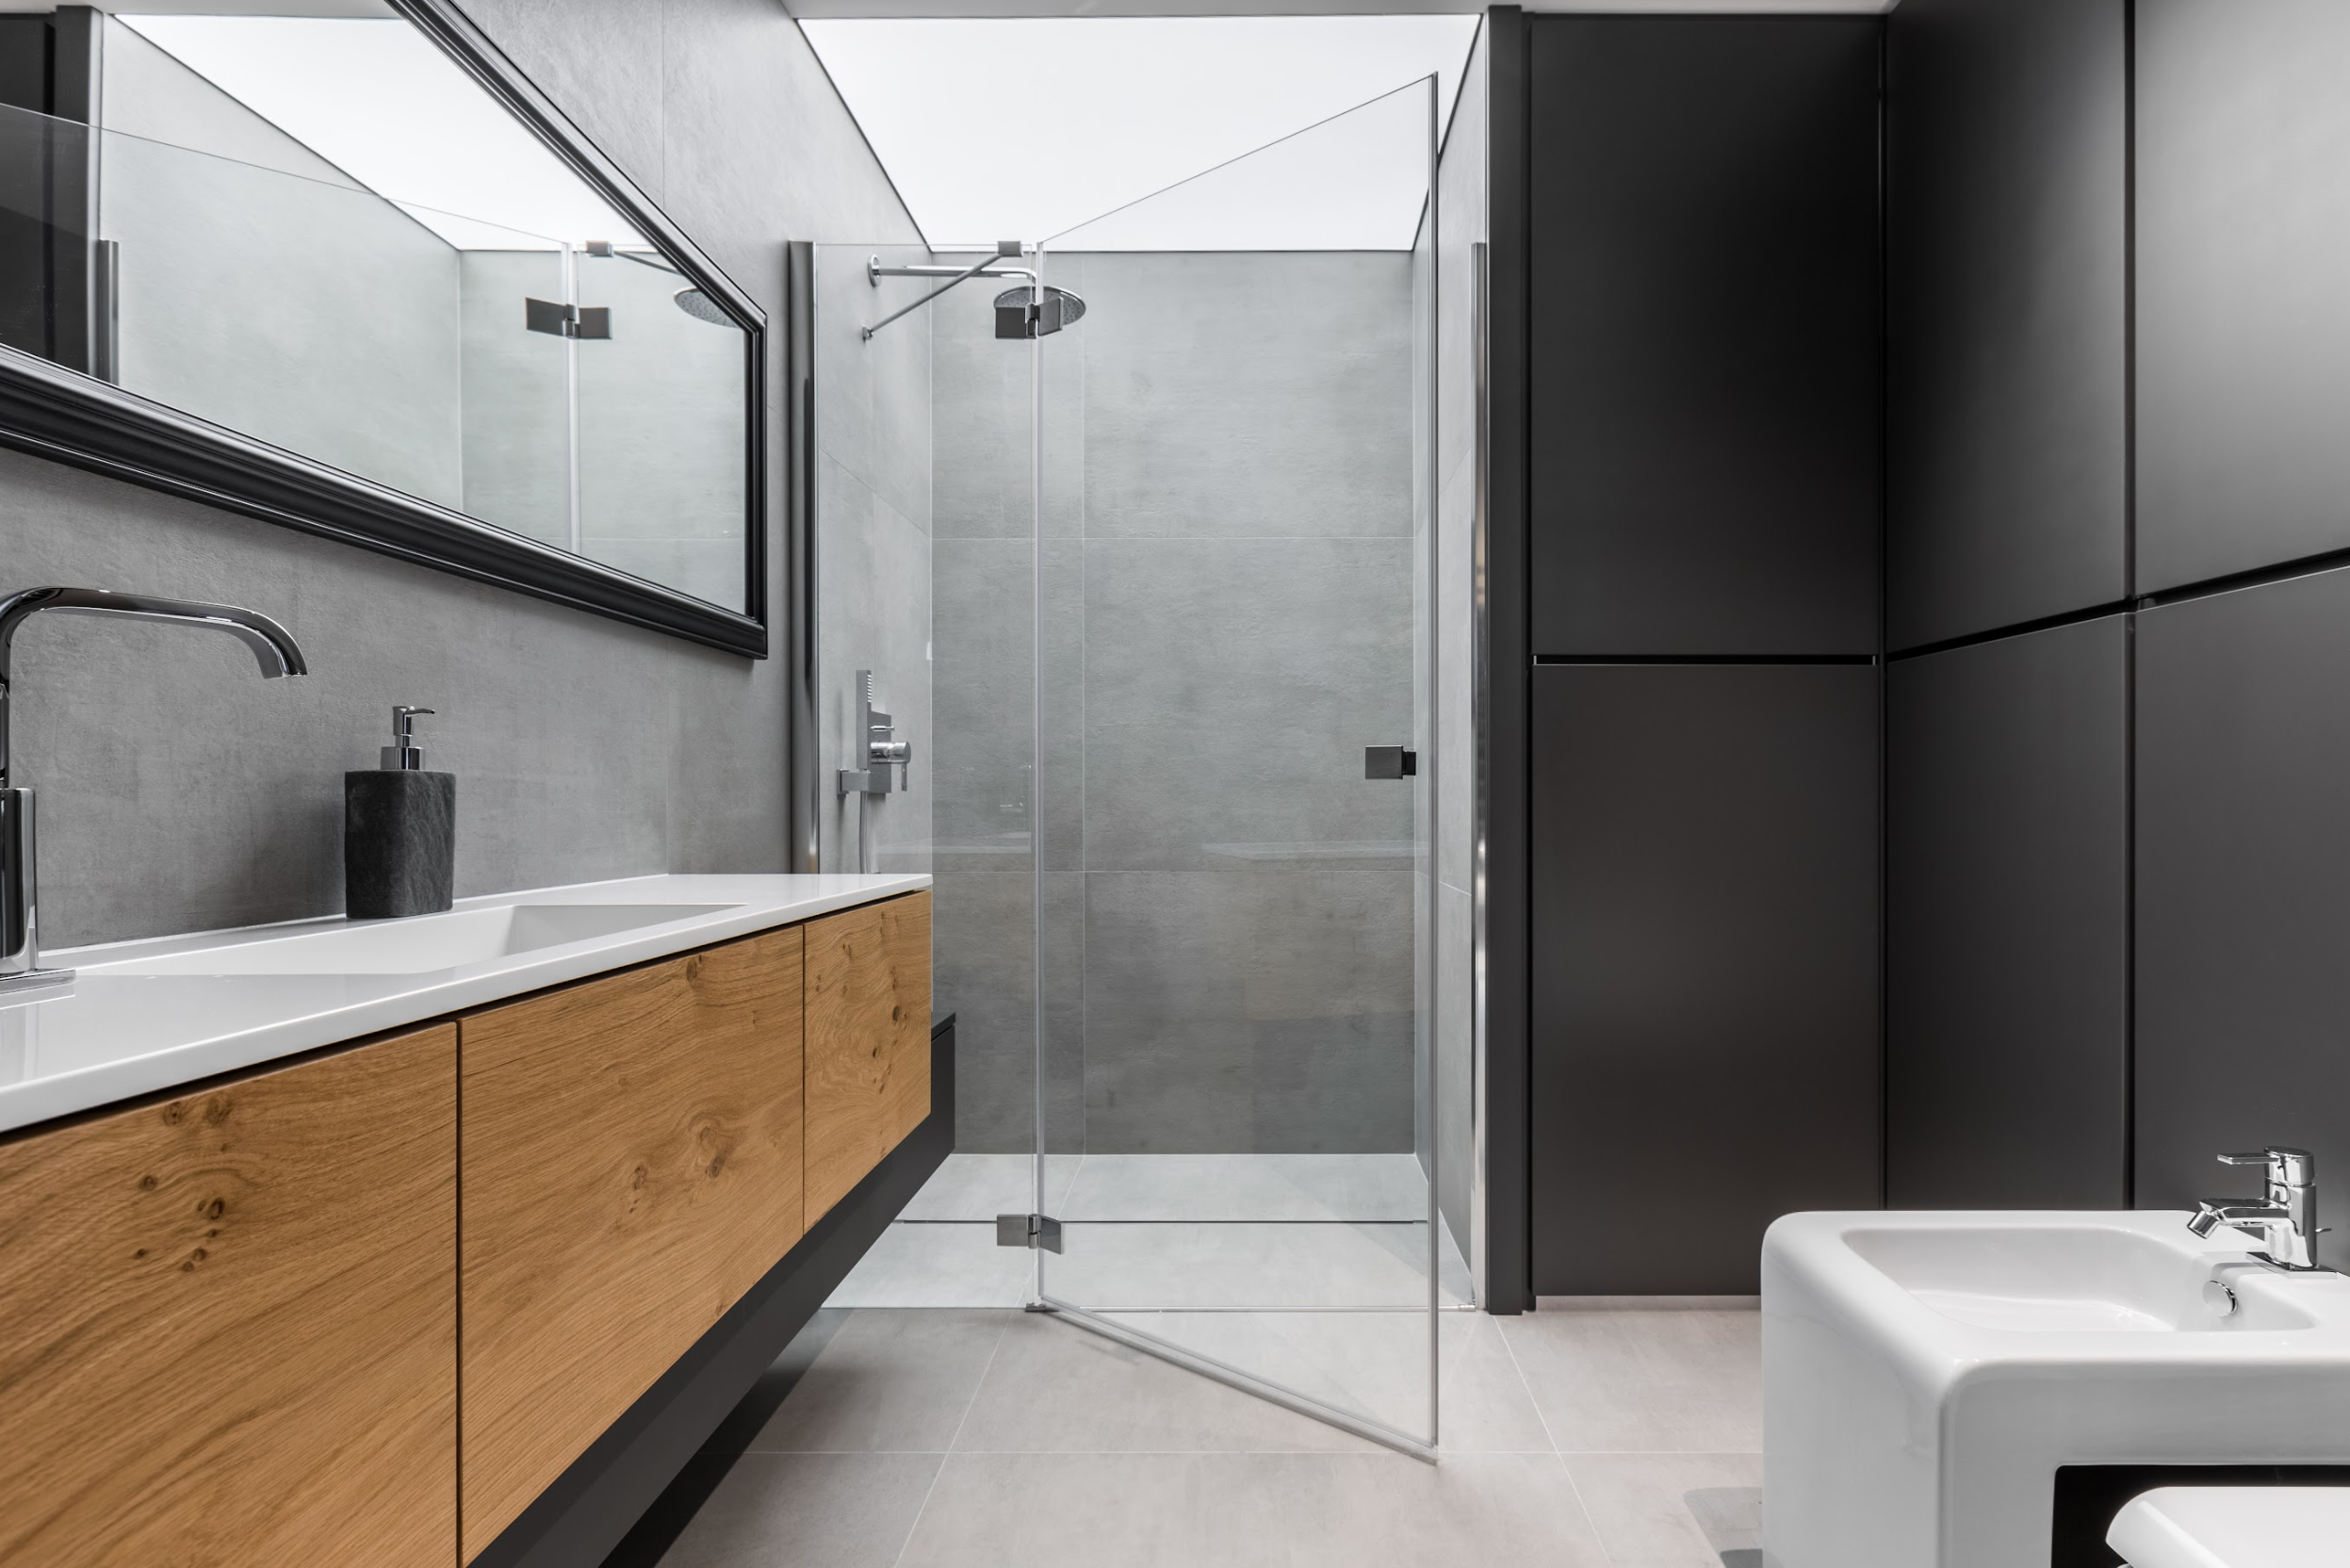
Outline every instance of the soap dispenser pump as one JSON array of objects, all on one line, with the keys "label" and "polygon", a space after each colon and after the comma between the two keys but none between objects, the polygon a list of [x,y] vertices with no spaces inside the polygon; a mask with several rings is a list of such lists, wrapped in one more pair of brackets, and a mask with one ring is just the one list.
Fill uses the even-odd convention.
[{"label": "soap dispenser pump", "polygon": [[379,769],[346,773],[345,858],[347,915],[352,919],[384,919],[444,911],[453,905],[454,776],[423,770],[424,755],[415,743],[413,720],[434,712],[429,707],[395,706],[393,744],[381,748]]}]

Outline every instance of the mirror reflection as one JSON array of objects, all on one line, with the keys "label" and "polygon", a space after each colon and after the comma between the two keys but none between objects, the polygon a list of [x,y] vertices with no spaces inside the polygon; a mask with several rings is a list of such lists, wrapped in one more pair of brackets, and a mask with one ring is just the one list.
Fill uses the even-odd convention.
[{"label": "mirror reflection", "polygon": [[181,411],[484,522],[736,612],[748,608],[753,334],[419,28],[380,7],[341,5],[336,15],[87,13],[90,60],[28,71],[8,17],[0,24],[0,340]]}]

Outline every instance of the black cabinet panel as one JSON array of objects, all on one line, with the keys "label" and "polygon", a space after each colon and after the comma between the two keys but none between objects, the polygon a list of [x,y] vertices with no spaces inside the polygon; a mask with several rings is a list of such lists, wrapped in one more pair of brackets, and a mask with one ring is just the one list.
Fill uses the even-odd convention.
[{"label": "black cabinet panel", "polygon": [[1872,666],[1567,666],[1534,671],[1533,1132],[1534,1276],[1541,1294],[1750,1294],[1756,1290],[1760,1239],[1771,1219],[1794,1209],[1873,1207],[1880,1201],[1878,672]]},{"label": "black cabinet panel", "polygon": [[1881,352],[1878,98],[1882,29],[1877,18],[1545,17],[1532,21],[1530,336],[1533,632],[1538,653],[1631,656],[1872,653],[1879,634]]},{"label": "black cabinet panel", "polygon": [[1911,1208],[2122,1207],[2126,1194],[2128,974],[2128,628],[2119,615],[1894,663],[1887,694],[1887,1203]]},{"label": "black cabinet panel", "polygon": [[2113,603],[2126,596],[2127,364],[2127,49],[2125,0],[1907,0],[1887,18],[1888,353],[1888,644],[1900,649]]},{"label": "black cabinet panel", "polygon": [[2328,0],[2137,0],[2138,583],[2150,592],[2350,546],[2350,5]]},{"label": "black cabinet panel", "polygon": [[[2257,1192],[2259,1174],[2217,1166],[2214,1154],[2278,1142],[2316,1152],[2321,1181],[2350,1178],[2350,570],[2334,571],[2152,610],[2139,616],[2137,694],[2136,1203],[2179,1208],[2197,1197]],[[2321,1258],[2335,1268],[2350,1267],[2350,1238],[2339,1232],[2321,1241]]]}]

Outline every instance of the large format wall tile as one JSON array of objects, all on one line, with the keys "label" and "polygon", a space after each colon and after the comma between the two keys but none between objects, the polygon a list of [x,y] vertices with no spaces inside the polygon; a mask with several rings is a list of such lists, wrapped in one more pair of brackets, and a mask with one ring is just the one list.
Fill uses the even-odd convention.
[{"label": "large format wall tile", "polygon": [[814,286],[816,418],[816,446],[926,533],[932,531],[933,401],[932,318],[920,310],[867,339],[861,335],[864,324],[920,297],[924,280],[884,278],[876,289],[866,278],[867,258],[878,253],[885,262],[902,264],[926,260],[928,253],[920,247],[857,245],[815,246]]},{"label": "large format wall tile", "polygon": [[[956,1015],[956,1148],[962,1152],[1014,1152],[1035,1150],[1035,907],[1028,872],[987,872],[950,869],[936,874],[934,889],[935,1010]],[[1084,1148],[1084,930],[1081,878],[1064,874],[1046,878],[1044,919],[1047,1054],[1047,1130],[1053,1148],[1075,1151]]]},{"label": "large format wall tile", "polygon": [[1529,616],[1536,653],[1602,657],[1867,654],[1879,643],[1882,411],[1880,139],[1882,24],[1876,17],[1566,16],[1532,19],[1529,134]]},{"label": "large format wall tile", "polygon": [[[861,811],[872,811],[870,870],[928,871],[932,837],[931,540],[911,521],[831,458],[820,455],[816,516],[819,617],[819,740],[822,750],[823,865],[826,871],[856,870]],[[855,765],[857,704],[856,671],[873,670],[878,708],[893,716],[897,737],[913,743],[909,766],[892,770],[892,792],[883,796],[843,796],[833,788],[836,769]]]},{"label": "large format wall tile", "polygon": [[1410,785],[1363,778],[1363,747],[1409,742],[1412,710],[1411,544],[1401,539],[1089,540],[1086,547],[1085,787],[1086,867],[1089,871],[1215,868],[1303,845],[1352,845],[1354,855],[1393,856],[1412,838]]},{"label": "large format wall tile", "polygon": [[2127,594],[2128,7],[2125,0],[1907,0],[1887,18],[1889,213],[1887,642],[1907,648],[2117,601]]},{"label": "large format wall tile", "polygon": [[1412,873],[1404,863],[1370,870],[1295,866],[1259,872],[1095,873],[1085,876],[1086,1126],[1089,1151],[1151,1152],[1399,1152],[1412,1147]]},{"label": "large format wall tile", "polygon": [[1887,689],[1887,1198],[1895,1206],[1930,1208],[2121,1207],[2127,1192],[2129,741],[2128,628],[2118,615],[1893,662]]},{"label": "large format wall tile", "polygon": [[1087,537],[1403,534],[1411,529],[1411,259],[1405,253],[1101,254],[1086,259],[1085,479]]},{"label": "large format wall tile", "polygon": [[[1035,764],[1033,738],[1036,698],[1031,674],[1036,591],[1028,540],[943,538],[937,545],[934,681],[938,694],[937,840],[940,864],[1008,870],[1016,854],[1024,866],[1030,835],[1029,777]],[[1043,790],[1044,865],[1049,869],[1077,869],[1081,848],[1083,789],[1080,546],[1074,541],[1047,540],[1043,592],[1046,649],[1042,699],[1045,772]]]},{"label": "large format wall tile", "polygon": [[[2135,1204],[2190,1208],[2195,1199],[2258,1191],[2258,1172],[2230,1172],[2213,1162],[2219,1152],[2285,1144],[2313,1151],[2321,1176],[2350,1168],[2342,1106],[2350,1097],[2350,1058],[2341,1041],[2350,1009],[2350,818],[2342,808],[2350,767],[2350,716],[2341,695],[2350,684],[2350,571],[2338,570],[2152,610],[2137,618]],[[2338,1269],[2350,1262],[2341,1235],[2320,1242],[2320,1260]]]},{"label": "large format wall tile", "polygon": [[2138,593],[2151,592],[2350,546],[2350,445],[2341,438],[2350,414],[2350,294],[2341,284],[2350,258],[2350,8],[2334,0],[2268,0],[2250,6],[2217,0],[2141,0],[2136,8],[2135,248]]}]

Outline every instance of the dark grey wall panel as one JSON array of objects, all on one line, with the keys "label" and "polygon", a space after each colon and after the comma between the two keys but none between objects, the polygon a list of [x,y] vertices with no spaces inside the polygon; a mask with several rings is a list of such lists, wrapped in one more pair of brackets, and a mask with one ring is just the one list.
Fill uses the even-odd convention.
[{"label": "dark grey wall panel", "polygon": [[[2322,1179],[2350,1176],[2350,570],[2337,570],[2152,610],[2139,616],[2137,694],[2136,1203],[2146,1207],[2184,1207],[2195,1198],[2257,1190],[2256,1174],[2217,1166],[2215,1153],[2280,1142],[2315,1151]],[[2336,1268],[2350,1266],[2350,1239],[2339,1233],[2321,1242],[2321,1259]]]},{"label": "dark grey wall panel", "polygon": [[2350,546],[2350,7],[2340,0],[2139,0],[2137,8],[2138,568],[2140,591],[2162,589]]},{"label": "dark grey wall panel", "polygon": [[1891,647],[1914,646],[2118,601],[2126,596],[2128,93],[2125,0],[1906,0],[1887,20],[1888,405],[1887,629]]},{"label": "dark grey wall panel", "polygon": [[1913,1208],[2124,1207],[2127,1191],[2129,631],[2117,615],[1898,662],[1889,669],[1887,701],[1887,1203]]},{"label": "dark grey wall panel", "polygon": [[1880,1201],[1878,950],[1878,672],[1871,666],[1549,666],[1534,671],[1533,1130],[1534,1276],[1541,1294],[1746,1294],[1756,1290],[1760,1238],[1770,1220],[1791,1209],[1872,1207]]},{"label": "dark grey wall panel", "polygon": [[1532,21],[1531,257],[1533,622],[1537,652],[1606,656],[1871,653],[1878,641],[1881,402],[1878,101],[1882,27],[1877,18],[1545,17]]}]

